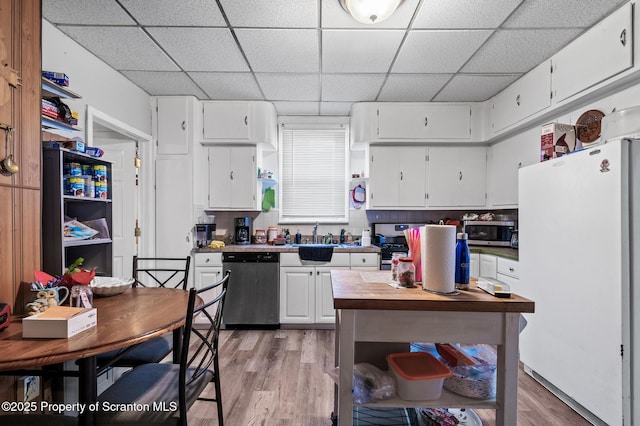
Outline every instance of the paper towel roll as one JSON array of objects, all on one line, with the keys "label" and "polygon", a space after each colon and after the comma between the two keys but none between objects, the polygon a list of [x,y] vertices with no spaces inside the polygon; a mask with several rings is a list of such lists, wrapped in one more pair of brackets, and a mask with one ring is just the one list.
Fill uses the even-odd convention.
[{"label": "paper towel roll", "polygon": [[423,266],[422,270],[423,282],[423,289],[436,292],[447,293],[455,292],[455,260],[456,238],[456,227],[449,225],[426,225],[424,235],[426,236],[422,240]]}]

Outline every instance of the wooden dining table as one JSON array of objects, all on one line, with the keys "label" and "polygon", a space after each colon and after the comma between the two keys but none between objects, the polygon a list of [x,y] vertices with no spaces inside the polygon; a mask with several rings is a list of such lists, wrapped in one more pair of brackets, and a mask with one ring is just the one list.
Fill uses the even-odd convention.
[{"label": "wooden dining table", "polygon": [[[174,342],[179,342],[180,332],[185,323],[189,292],[179,289],[135,287],[127,289],[123,293],[108,297],[95,297],[93,306],[97,309],[97,325],[70,338],[54,339],[22,338],[22,318],[12,316],[10,326],[0,333],[0,373],[14,372],[19,375],[26,369],[35,369],[51,365],[77,360],[79,384],[79,404],[91,404],[97,400],[97,374],[96,355],[109,351],[128,347],[173,331],[174,335]],[[92,413],[85,413],[80,416],[80,424],[93,424]]]}]

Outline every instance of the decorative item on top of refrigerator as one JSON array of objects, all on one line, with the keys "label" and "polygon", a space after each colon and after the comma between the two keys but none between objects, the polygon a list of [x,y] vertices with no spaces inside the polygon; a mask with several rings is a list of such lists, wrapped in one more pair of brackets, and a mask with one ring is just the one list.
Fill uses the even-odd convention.
[{"label": "decorative item on top of refrigerator", "polygon": [[569,124],[553,123],[549,123],[542,126],[541,135],[541,147],[540,162],[561,156],[568,153],[581,148],[581,144],[576,138],[576,131],[575,126]]}]

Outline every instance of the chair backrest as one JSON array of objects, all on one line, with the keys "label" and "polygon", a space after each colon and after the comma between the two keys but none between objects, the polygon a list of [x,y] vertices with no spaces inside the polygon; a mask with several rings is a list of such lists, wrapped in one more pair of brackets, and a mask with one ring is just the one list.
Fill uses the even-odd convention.
[{"label": "chair backrest", "polygon": [[134,256],[133,261],[133,274],[134,282],[132,286],[176,288],[180,288],[184,290],[187,288],[191,257],[189,256],[182,258],[156,258],[140,257]]},{"label": "chair backrest", "polygon": [[[186,419],[186,390],[190,382],[194,381],[211,369],[218,376],[218,346],[219,332],[222,319],[225,298],[227,293],[231,271],[226,270],[222,279],[215,283],[200,289],[190,288],[188,310],[185,324],[180,361],[179,399],[180,415],[181,419]],[[193,328],[193,318],[199,315],[207,319],[205,327],[201,328]],[[203,296],[203,300],[209,300],[196,308],[197,296]],[[205,293],[211,296],[206,298]]]}]

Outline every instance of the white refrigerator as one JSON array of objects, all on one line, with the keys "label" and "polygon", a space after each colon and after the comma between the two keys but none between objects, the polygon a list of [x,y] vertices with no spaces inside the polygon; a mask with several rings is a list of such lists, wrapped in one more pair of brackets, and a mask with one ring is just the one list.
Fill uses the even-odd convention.
[{"label": "white refrigerator", "polygon": [[519,257],[521,293],[535,302],[535,314],[525,314],[528,324],[520,335],[520,357],[527,371],[595,424],[626,425],[640,424],[640,365],[637,348],[640,334],[640,266],[640,140],[622,139],[520,169],[519,174]]}]

